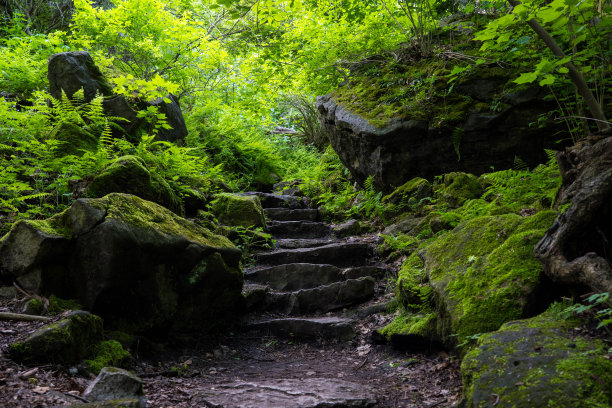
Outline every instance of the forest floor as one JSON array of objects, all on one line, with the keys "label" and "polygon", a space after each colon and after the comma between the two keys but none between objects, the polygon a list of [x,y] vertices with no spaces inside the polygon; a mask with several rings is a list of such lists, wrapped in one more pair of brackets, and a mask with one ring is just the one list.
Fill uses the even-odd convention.
[{"label": "forest floor", "polygon": [[[377,402],[375,407],[452,407],[461,397],[461,383],[458,360],[442,351],[423,354],[402,352],[385,345],[374,345],[369,340],[372,330],[380,325],[375,314],[361,322],[359,337],[350,342],[342,343],[320,341],[309,343],[303,343],[237,332],[233,334],[215,338],[202,338],[198,344],[186,347],[169,344],[155,352],[149,351],[134,359],[128,368],[142,378],[149,407],[188,407],[207,406],[204,392],[231,382],[248,381],[263,382],[276,379],[339,379],[358,384],[373,391]],[[94,377],[83,368],[54,365],[30,366],[19,365],[2,353],[0,357],[0,407],[53,407],[82,403],[80,395]],[[0,320],[0,346],[3,351],[13,342],[23,339],[44,324],[39,322],[21,322]],[[18,312],[24,300],[0,298],[0,310]]]}]

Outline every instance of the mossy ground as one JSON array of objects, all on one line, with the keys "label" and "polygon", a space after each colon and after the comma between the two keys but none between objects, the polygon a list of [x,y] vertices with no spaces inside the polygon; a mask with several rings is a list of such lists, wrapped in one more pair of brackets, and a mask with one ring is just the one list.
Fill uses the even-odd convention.
[{"label": "mossy ground", "polygon": [[122,344],[114,340],[107,340],[97,344],[94,349],[93,359],[87,360],[85,361],[86,363],[94,374],[98,374],[103,367],[112,367],[123,366],[131,358],[131,354],[123,348]]}]

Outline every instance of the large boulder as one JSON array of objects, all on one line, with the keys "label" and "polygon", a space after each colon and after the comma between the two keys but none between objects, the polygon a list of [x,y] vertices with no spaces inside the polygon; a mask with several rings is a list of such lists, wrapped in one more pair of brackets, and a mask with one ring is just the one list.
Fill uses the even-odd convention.
[{"label": "large boulder", "polygon": [[108,326],[131,332],[140,332],[150,329],[195,329],[208,330],[230,323],[243,310],[244,300],[241,294],[243,275],[240,269],[241,251],[223,237],[215,235],[208,230],[176,215],[162,206],[131,195],[113,193],[99,199],[79,199],[69,209],[47,220],[18,222],[0,242],[0,279],[5,282],[17,281],[32,292],[76,299],[87,309],[104,318]]},{"label": "large boulder", "polygon": [[[439,113],[418,111],[400,112],[394,117],[381,123],[366,118],[367,112],[358,113],[361,98],[375,98],[379,91],[363,96],[351,96],[340,102],[338,92],[318,97],[316,102],[321,121],[330,138],[331,145],[356,181],[362,185],[369,176],[373,176],[374,185],[379,190],[390,192],[414,177],[422,177],[430,180],[440,174],[459,171],[472,173],[477,175],[490,171],[492,165],[497,169],[513,168],[516,156],[532,167],[547,160],[543,149],[556,147],[555,124],[549,123],[542,127],[534,126],[540,115],[555,108],[537,92],[510,94],[503,94],[503,82],[498,77],[478,80],[479,86],[465,86],[462,95],[469,94],[472,99],[471,104],[458,97],[454,100],[439,101],[439,105],[457,111],[446,116],[452,118],[452,122],[439,120]],[[496,112],[490,107],[498,103],[502,109]]]},{"label": "large boulder", "polygon": [[423,300],[423,296],[432,296],[423,284],[428,282],[432,289],[436,315],[435,327],[436,339],[451,347],[476,334],[497,330],[503,323],[535,313],[542,308],[553,294],[544,283],[541,264],[532,254],[534,246],[554,220],[555,211],[543,211],[529,217],[523,217],[513,214],[477,217],[463,223],[422,248],[408,259],[399,272],[398,291],[406,306]]},{"label": "large boulder", "polygon": [[481,337],[478,346],[466,355],[461,365],[467,408],[495,406],[501,408],[560,407],[603,407],[612,405],[612,362],[609,358],[608,347],[602,341],[582,336],[573,330],[577,322],[555,318],[555,313],[548,312],[531,319],[506,323],[498,331]]},{"label": "large boulder", "polygon": [[211,209],[220,223],[231,226],[252,227],[257,227],[266,228],[265,218],[262,206],[259,197],[255,195],[250,195],[244,196],[226,193],[222,193],[217,195],[211,204]]},{"label": "large boulder", "polygon": [[118,158],[93,179],[85,191],[85,195],[89,197],[98,198],[114,192],[119,193],[133,194],[145,200],[152,201],[161,205],[179,214],[181,213],[181,202],[177,195],[163,178],[154,172],[153,173],[148,170],[143,160],[136,156],[129,155]]},{"label": "large boulder", "polygon": [[95,64],[91,56],[85,51],[67,52],[55,54],[50,57],[48,63],[48,77],[51,95],[57,99],[61,99],[63,90],[70,99],[79,89],[83,88],[85,101],[89,102],[95,97],[97,93],[106,96],[112,95],[112,88],[110,84]]},{"label": "large boulder", "polygon": [[113,95],[112,87],[100,70],[95,64],[91,56],[85,51],[78,52],[65,52],[52,55],[48,62],[48,77],[51,96],[61,100],[62,90],[70,99],[81,87],[84,92],[84,101],[89,103],[97,94],[104,95],[103,106],[106,116],[124,119],[116,122],[123,128],[124,133],[113,129],[113,135],[117,137],[125,135],[133,142],[139,142],[141,131],[151,131],[152,127],[142,118],[138,116],[138,110],[146,110],[150,107],[156,107],[159,113],[166,115],[166,122],[170,127],[169,129],[161,128],[157,133],[157,140],[181,143],[187,135],[187,129],[178,100],[174,95],[169,95],[165,98],[160,98],[147,102],[140,102],[133,106],[121,95]]}]

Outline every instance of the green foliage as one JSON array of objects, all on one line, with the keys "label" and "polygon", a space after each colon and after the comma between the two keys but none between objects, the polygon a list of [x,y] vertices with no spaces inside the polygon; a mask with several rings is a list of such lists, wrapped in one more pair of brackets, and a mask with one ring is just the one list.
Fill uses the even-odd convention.
[{"label": "green foliage", "polygon": [[603,293],[591,294],[584,299],[584,303],[578,303],[569,305],[560,312],[560,316],[566,319],[574,315],[589,316],[598,322],[597,329],[603,328],[608,331],[608,333],[612,335],[611,324],[612,326],[612,309],[609,299],[610,295],[607,291]]}]

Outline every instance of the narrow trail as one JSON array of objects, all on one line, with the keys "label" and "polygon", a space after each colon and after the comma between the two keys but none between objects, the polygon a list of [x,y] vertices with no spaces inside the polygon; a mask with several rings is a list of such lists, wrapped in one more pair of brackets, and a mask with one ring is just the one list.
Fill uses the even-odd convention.
[{"label": "narrow trail", "polygon": [[[340,239],[333,236],[331,224],[320,222],[318,210],[306,208],[299,197],[261,193],[246,193],[259,195],[264,207],[269,231],[277,241],[277,249],[256,254],[254,265],[245,269],[245,291],[249,312],[237,331],[209,345],[204,344],[192,350],[183,350],[170,361],[158,362],[156,366],[144,363],[135,371],[144,378],[149,404],[155,407],[186,407],[190,406],[271,408],[296,407],[450,407],[460,398],[459,364],[442,351],[420,354],[396,351],[387,345],[372,344],[372,332],[389,322],[393,316],[386,314],[392,296],[387,280],[394,273],[388,266],[378,263],[374,253],[375,235]],[[184,370],[180,378],[171,378],[156,374],[162,367],[178,366]]]}]

